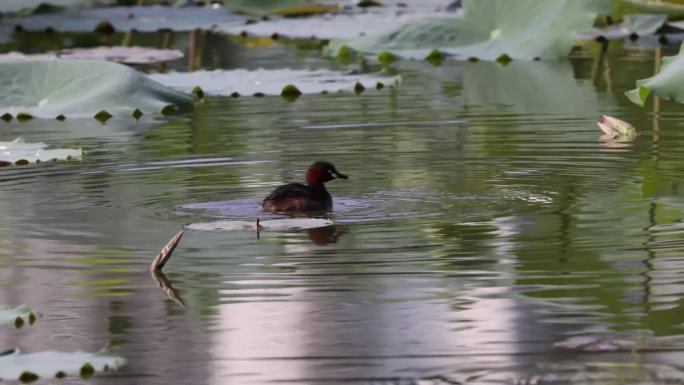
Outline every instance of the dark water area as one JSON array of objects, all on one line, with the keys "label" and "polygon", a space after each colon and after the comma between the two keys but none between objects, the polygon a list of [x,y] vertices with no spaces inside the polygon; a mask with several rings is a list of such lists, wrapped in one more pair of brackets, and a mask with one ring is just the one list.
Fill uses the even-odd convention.
[{"label": "dark water area", "polygon": [[[34,121],[0,125],[0,140],[23,139],[86,150],[83,161],[0,169],[0,303],[13,306],[24,304],[40,313],[35,325],[19,329],[0,327],[0,347],[18,347],[25,351],[98,351],[104,347],[128,361],[118,372],[96,375],[88,384],[418,384],[655,383],[684,381],[684,259],[684,188],[680,185],[684,162],[681,106],[663,100],[657,108],[633,106],[623,94],[638,79],[653,75],[654,51],[611,42],[603,56],[599,43],[576,48],[568,61],[495,63],[447,61],[436,67],[424,62],[399,62],[400,86],[356,94],[303,95],[294,104],[277,97],[208,98],[191,114],[138,122],[112,119],[104,125],[94,120]],[[179,307],[146,271],[152,259],[169,238],[187,223],[220,220],[249,221],[282,217],[259,212],[256,204],[278,184],[302,180],[307,167],[319,158],[330,161],[351,178],[329,183],[336,207],[326,216],[334,225],[305,230],[271,231],[188,231],[164,272],[187,306]],[[201,66],[211,68],[344,68],[315,51],[284,42],[250,49],[226,37],[208,35]],[[596,120],[605,113],[631,122],[642,134],[632,143],[621,147],[600,145]],[[57,46],[79,37],[54,34]],[[139,37],[153,45],[163,37],[150,33]],[[167,66],[180,70],[188,64],[181,60]],[[180,33],[176,40],[181,49],[186,36]],[[23,48],[19,40],[6,50]],[[65,384],[85,382],[66,378]]]}]

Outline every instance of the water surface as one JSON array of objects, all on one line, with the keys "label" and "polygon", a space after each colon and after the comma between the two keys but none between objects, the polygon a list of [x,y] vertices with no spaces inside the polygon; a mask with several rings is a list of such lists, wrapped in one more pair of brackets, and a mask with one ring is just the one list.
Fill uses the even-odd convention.
[{"label": "water surface", "polygon": [[[569,61],[500,64],[447,62],[437,67],[419,61],[399,64],[403,82],[397,89],[299,97],[293,104],[276,97],[208,98],[194,113],[156,121],[36,121],[1,125],[0,140],[22,138],[86,150],[84,161],[0,169],[0,304],[25,304],[41,313],[34,327],[0,329],[0,346],[28,351],[107,349],[128,359],[117,373],[99,375],[89,382],[107,384],[292,384],[635,383],[682,380],[683,297],[684,195],[679,185],[684,164],[681,108],[668,102],[642,109],[629,103],[623,94],[638,79],[652,75],[653,53],[611,45],[608,56],[600,57],[596,46],[576,50]],[[334,226],[299,231],[231,232],[188,231],[165,271],[187,308],[180,307],[161,290],[145,270],[162,245],[188,222],[278,218],[259,212],[255,204],[280,183],[301,180],[308,165],[319,158],[330,161],[351,178],[328,184],[335,199]],[[289,44],[249,50],[223,38],[210,35],[204,67],[338,68],[338,64]],[[632,122],[642,135],[626,147],[601,147],[595,121],[604,113]],[[574,349],[567,342],[579,337],[596,342]],[[628,343],[641,343],[637,354]],[[617,339],[627,344],[611,348]]]}]

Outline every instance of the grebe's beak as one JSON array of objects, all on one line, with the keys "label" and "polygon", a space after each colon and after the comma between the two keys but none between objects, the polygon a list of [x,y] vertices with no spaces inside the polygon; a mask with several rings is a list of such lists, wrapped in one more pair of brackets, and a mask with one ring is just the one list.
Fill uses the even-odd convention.
[{"label": "grebe's beak", "polygon": [[348,176],[339,172],[336,170],[334,170],[333,173],[336,178],[347,179],[348,179]]}]

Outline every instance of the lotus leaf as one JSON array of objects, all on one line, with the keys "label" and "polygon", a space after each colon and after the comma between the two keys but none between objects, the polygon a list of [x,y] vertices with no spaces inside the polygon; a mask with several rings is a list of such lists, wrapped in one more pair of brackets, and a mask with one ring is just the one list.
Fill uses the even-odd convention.
[{"label": "lotus leaf", "polygon": [[[12,324],[17,326],[18,322],[21,322],[21,326],[25,323],[32,324],[35,320],[35,314],[30,309],[23,305],[15,308],[11,308],[6,306],[0,306],[0,325]],[[0,156],[0,161],[2,161],[2,154]],[[2,146],[0,143],[0,148]],[[2,151],[0,150],[0,155]],[[21,321],[18,321],[19,318]]]},{"label": "lotus leaf", "polygon": [[336,4],[323,4],[309,0],[229,0],[228,5],[233,12],[260,15],[272,14],[273,15],[299,16],[324,13],[335,12],[339,11],[339,6]]},{"label": "lotus leaf", "polygon": [[34,116],[46,118],[54,118],[61,114],[68,118],[77,117],[92,117],[99,112],[104,110],[113,115],[130,117],[132,112],[137,108],[145,113],[158,114],[168,105],[174,105],[182,109],[190,108],[194,97],[168,89],[129,67],[119,64],[95,60],[59,60],[43,60],[0,64],[0,114],[29,113]]},{"label": "lotus leaf", "polygon": [[591,40],[602,37],[609,40],[618,39],[622,39],[633,36],[647,36],[655,34],[657,30],[663,26],[667,19],[667,15],[625,15],[622,22],[619,25],[601,29],[593,29],[587,32],[581,32],[576,37],[581,40]]},{"label": "lotus leaf", "polygon": [[36,353],[22,353],[17,349],[10,354],[0,356],[0,378],[5,379],[18,379],[25,373],[30,373],[43,378],[53,378],[61,372],[64,375],[81,375],[84,368],[86,372],[90,370],[90,366],[95,371],[113,370],[123,365],[125,361],[122,357],[118,357],[100,353],[74,352],[70,353],[49,351]]},{"label": "lotus leaf", "polygon": [[21,62],[34,60],[61,59],[87,59],[104,60],[132,64],[148,64],[176,60],[184,57],[182,51],[167,49],[160,49],[145,47],[121,47],[123,46],[109,47],[104,46],[92,48],[82,48],[66,49],[54,52],[43,54],[25,54],[17,52],[11,52],[4,54],[0,54],[0,63],[11,62]]},{"label": "lotus leaf", "polygon": [[464,14],[461,16],[407,24],[392,32],[379,35],[361,37],[347,41],[335,41],[330,44],[328,53],[334,56],[343,44],[359,52],[376,54],[386,50],[403,57],[423,59],[434,49],[462,59],[473,57],[486,60],[495,60],[504,56],[520,60],[545,59],[554,60],[568,55],[574,43],[574,34],[579,31],[590,30],[598,13],[600,3],[595,0],[552,0],[548,1],[528,0],[463,0]]},{"label": "lotus leaf", "polygon": [[643,106],[651,92],[661,98],[678,102],[684,104],[684,44],[682,44],[678,55],[671,57],[663,57],[661,72],[654,76],[636,81],[637,88],[626,92],[627,97],[634,103]]},{"label": "lotus leaf", "polygon": [[[311,218],[289,218],[283,219],[265,220],[258,222],[262,230],[284,231],[295,230],[300,230],[318,228],[333,225],[332,221],[327,219]],[[252,222],[244,221],[218,221],[188,224],[185,229],[200,231],[237,231],[248,230],[257,231],[256,221]]]},{"label": "lotus leaf", "polygon": [[37,15],[2,19],[5,24],[12,27],[19,25],[25,30],[36,31],[42,31],[48,28],[64,32],[92,32],[101,21],[106,20],[118,31],[129,31],[133,29],[143,32],[152,32],[162,29],[168,29],[176,31],[190,31],[198,28],[207,29],[220,25],[224,27],[232,25],[240,25],[244,23],[245,17],[233,14],[222,8],[216,9],[209,7],[197,7],[181,8],[162,6],[150,6],[146,7],[112,7],[65,11],[58,14],[48,15]]},{"label": "lotus leaf", "polygon": [[0,2],[0,13],[16,13],[22,11],[30,11],[35,9],[42,5],[46,5],[59,8],[89,5],[96,3],[107,3],[103,0],[95,0],[97,1],[89,0],[4,0]]},{"label": "lotus leaf", "polygon": [[348,75],[326,70],[292,70],[288,69],[272,70],[261,69],[253,71],[239,69],[231,70],[199,71],[188,73],[180,73],[154,74],[149,77],[168,87],[186,92],[191,91],[195,86],[199,86],[207,95],[228,96],[236,92],[241,95],[253,95],[257,93],[272,95],[281,95],[284,87],[288,85],[294,85],[302,94],[315,94],[325,91],[332,92],[344,90],[352,91],[358,82],[368,87],[375,87],[377,83],[394,84],[399,81],[399,77],[388,77],[364,74],[356,75]]},{"label": "lotus leaf", "polygon": [[81,159],[83,153],[81,149],[47,149],[47,145],[43,143],[26,143],[23,139],[19,138],[9,142],[0,142],[0,165],[35,163],[44,161],[57,160],[62,160]]},{"label": "lotus leaf", "polygon": [[219,25],[217,29],[222,32],[236,35],[244,32],[249,35],[264,36],[271,36],[276,35],[291,38],[308,39],[313,37],[321,39],[350,39],[365,35],[369,35],[390,32],[407,22],[452,17],[452,14],[422,7],[416,7],[410,8],[400,13],[393,9],[387,9],[383,8],[371,12],[332,14],[306,18],[282,18],[263,21],[248,25]]}]

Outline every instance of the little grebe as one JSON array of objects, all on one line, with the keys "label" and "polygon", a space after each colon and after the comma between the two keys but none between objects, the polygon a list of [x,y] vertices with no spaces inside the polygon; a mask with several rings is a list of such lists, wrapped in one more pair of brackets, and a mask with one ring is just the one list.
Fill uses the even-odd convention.
[{"label": "little grebe", "polygon": [[327,210],[332,208],[332,197],[326,189],[324,183],[337,178],[347,179],[347,176],[338,172],[334,166],[328,162],[321,161],[313,164],[308,170],[306,176],[307,185],[296,183],[292,183],[281,186],[276,189],[267,197],[262,201],[262,207],[265,211],[274,212],[313,211]]}]

